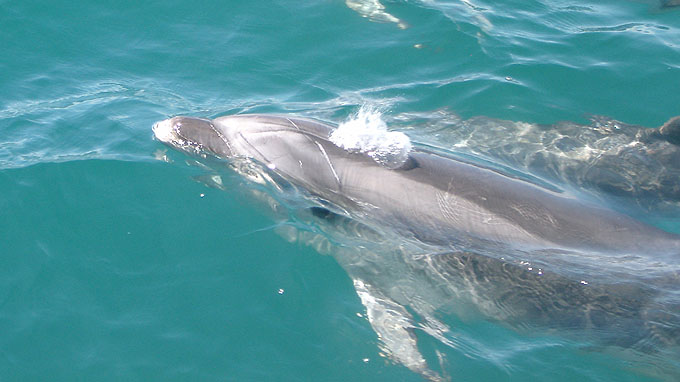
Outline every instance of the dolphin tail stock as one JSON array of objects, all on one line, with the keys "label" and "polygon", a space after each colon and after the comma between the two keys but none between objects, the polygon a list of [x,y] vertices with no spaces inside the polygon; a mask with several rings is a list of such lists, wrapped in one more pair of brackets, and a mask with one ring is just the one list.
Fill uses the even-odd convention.
[{"label": "dolphin tail stock", "polygon": [[680,145],[680,116],[675,116],[669,119],[659,127],[649,128],[643,126],[627,123],[612,119],[608,117],[600,115],[585,115],[591,122],[591,126],[600,132],[606,134],[611,134],[615,132],[620,133],[628,134],[633,138],[653,138],[659,140],[666,141],[671,144],[676,145]]},{"label": "dolphin tail stock", "polygon": [[680,116],[675,116],[669,120],[657,129],[656,129],[661,136],[661,138],[667,141],[672,144],[676,145],[680,145]]},{"label": "dolphin tail stock", "polygon": [[650,128],[638,127],[638,132],[636,136],[642,143],[651,143],[651,141],[659,141],[666,142],[672,146],[670,147],[680,147],[680,116],[674,116],[658,127]]}]

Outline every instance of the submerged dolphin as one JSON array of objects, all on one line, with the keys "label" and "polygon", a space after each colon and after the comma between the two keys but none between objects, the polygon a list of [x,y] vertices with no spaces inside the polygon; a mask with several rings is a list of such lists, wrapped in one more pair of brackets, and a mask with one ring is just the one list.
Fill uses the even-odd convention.
[{"label": "submerged dolphin", "polygon": [[389,123],[398,126],[410,126],[417,125],[426,137],[437,136],[435,144],[455,148],[457,152],[488,159],[493,162],[536,175],[544,179],[590,191],[597,195],[627,206],[636,205],[644,209],[664,214],[680,212],[680,117],[671,118],[660,127],[651,128],[629,124],[600,116],[592,116],[590,124],[585,125],[567,121],[546,125],[504,120],[481,116],[464,119],[449,111],[443,109],[432,112],[407,112],[389,117]]},{"label": "submerged dolphin", "polygon": [[[680,237],[644,224],[622,214],[583,202],[568,195],[492,169],[420,148],[412,149],[400,166],[385,166],[367,154],[344,150],[329,141],[335,127],[317,121],[269,115],[235,115],[212,120],[178,116],[153,125],[157,140],[194,155],[224,158],[246,158],[278,183],[287,182],[322,200],[324,208],[312,207],[310,215],[323,221],[313,225],[330,225],[331,236],[357,221],[369,227],[388,227],[407,242],[426,243],[442,252],[425,256],[401,255],[402,246],[385,249],[397,240],[369,235],[365,242],[374,242],[382,249],[377,253],[355,247],[334,255],[348,272],[367,311],[367,317],[395,360],[434,381],[441,378],[429,368],[421,355],[412,328],[417,327],[447,343],[439,328],[447,328],[431,312],[440,309],[466,314],[473,305],[482,314],[519,328],[531,325],[593,330],[610,342],[626,346],[652,338],[675,345],[678,339],[677,317],[664,317],[675,309],[658,298],[659,289],[641,287],[639,281],[657,278],[667,284],[676,284],[680,250]],[[613,280],[596,273],[603,286],[569,276],[592,264],[593,256],[598,268],[640,274],[640,278]],[[506,260],[514,255],[554,267],[532,272]],[[289,231],[287,237],[320,246],[325,239]],[[412,313],[418,315],[422,324],[416,325]]]},{"label": "submerged dolphin", "polygon": [[626,262],[619,257],[626,255],[640,268],[639,255],[653,255],[650,265],[657,268],[661,263],[677,264],[680,257],[680,237],[642,223],[622,214],[583,202],[569,195],[558,193],[527,181],[506,175],[494,170],[421,149],[412,149],[406,162],[399,168],[391,169],[378,163],[365,154],[349,152],[328,141],[334,127],[315,121],[268,115],[234,115],[211,120],[187,117],[176,117],[156,123],[153,130],[159,140],[186,151],[223,158],[240,157],[250,158],[269,168],[275,174],[346,211],[393,225],[400,232],[428,243],[467,249],[517,250],[527,252],[547,250],[566,251],[590,251],[615,255],[617,263]]}]

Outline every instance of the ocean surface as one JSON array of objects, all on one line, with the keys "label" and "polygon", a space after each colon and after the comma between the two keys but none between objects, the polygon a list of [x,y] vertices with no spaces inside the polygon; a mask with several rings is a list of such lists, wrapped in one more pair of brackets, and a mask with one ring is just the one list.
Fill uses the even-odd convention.
[{"label": "ocean surface", "polygon": [[[654,0],[479,0],[165,1],[0,1],[0,352],[0,381],[51,380],[418,381],[425,378],[458,381],[668,381],[680,379],[677,327],[673,346],[639,350],[595,341],[590,335],[537,328],[521,330],[522,324],[452,309],[431,313],[442,326],[433,328],[416,308],[411,329],[428,369],[409,368],[367,318],[368,295],[349,274],[339,252],[321,250],[313,241],[292,241],[281,229],[285,224],[252,194],[255,188],[233,173],[218,178],[189,156],[174,152],[153,138],[152,124],[177,114],[212,118],[233,113],[282,113],[342,124],[364,107],[375,111],[390,127],[454,153],[459,147],[450,142],[457,122],[478,118],[539,124],[546,130],[565,120],[588,126],[592,119],[656,128],[680,112],[680,10]],[[672,232],[680,232],[680,216],[674,208],[627,208],[621,210]],[[295,229],[312,232],[316,229],[300,218]],[[599,190],[589,191],[597,201],[609,200]],[[427,299],[423,292],[410,300]]]}]

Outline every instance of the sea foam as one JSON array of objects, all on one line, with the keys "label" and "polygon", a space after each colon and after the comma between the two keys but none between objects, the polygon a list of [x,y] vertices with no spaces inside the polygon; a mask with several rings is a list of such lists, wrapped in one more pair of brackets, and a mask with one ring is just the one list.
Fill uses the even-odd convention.
[{"label": "sea foam", "polygon": [[407,160],[412,147],[409,137],[401,132],[388,131],[385,123],[381,117],[381,113],[372,109],[362,107],[356,114],[340,125],[330,136],[330,141],[336,145],[350,152],[364,153],[380,164],[391,169],[395,169],[403,165]]}]

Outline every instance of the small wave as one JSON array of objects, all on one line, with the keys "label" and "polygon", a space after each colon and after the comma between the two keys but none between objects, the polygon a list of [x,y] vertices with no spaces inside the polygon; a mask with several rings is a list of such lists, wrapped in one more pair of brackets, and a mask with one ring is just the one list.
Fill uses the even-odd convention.
[{"label": "small wave", "polygon": [[412,145],[407,135],[401,132],[388,131],[385,123],[380,112],[363,106],[355,115],[342,124],[331,134],[330,139],[334,144],[350,152],[364,153],[383,166],[394,169],[400,167],[407,161]]}]

